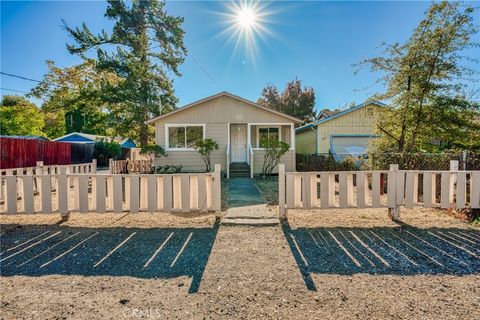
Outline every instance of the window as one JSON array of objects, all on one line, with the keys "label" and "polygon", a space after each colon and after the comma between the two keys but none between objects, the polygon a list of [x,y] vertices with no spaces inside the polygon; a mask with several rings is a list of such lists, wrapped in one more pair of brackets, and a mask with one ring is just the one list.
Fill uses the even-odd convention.
[{"label": "window", "polygon": [[174,125],[168,126],[167,124],[168,134],[168,141],[167,145],[168,149],[192,149],[196,141],[200,139],[204,139],[203,132],[204,134],[204,126],[198,125]]},{"label": "window", "polygon": [[367,118],[371,118],[374,117],[374,107],[367,107],[366,110],[366,116]]},{"label": "window", "polygon": [[279,128],[277,127],[260,127],[258,130],[258,144],[260,148],[265,148],[265,143],[266,141],[275,140],[280,140]]}]

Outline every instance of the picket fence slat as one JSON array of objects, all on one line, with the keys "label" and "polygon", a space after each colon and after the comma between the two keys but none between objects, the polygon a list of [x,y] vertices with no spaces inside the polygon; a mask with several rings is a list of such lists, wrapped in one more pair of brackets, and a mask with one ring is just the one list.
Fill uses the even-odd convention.
[{"label": "picket fence slat", "polygon": [[148,194],[148,200],[147,211],[152,213],[157,211],[157,199],[156,195],[157,191],[157,178],[154,176],[148,176],[147,179],[148,179],[147,186],[147,190],[143,191]]},{"label": "picket fence slat", "polygon": [[127,207],[130,213],[137,213],[139,212],[140,204],[139,198],[140,192],[140,185],[139,176],[137,175],[132,175],[130,176],[125,178],[125,180],[129,180],[130,187],[129,194],[125,193],[125,198],[129,198],[129,207]]},{"label": "picket fence slat", "polygon": [[23,182],[23,196],[24,212],[28,214],[33,214],[34,212],[34,197],[33,180],[33,176],[25,176],[22,178]]},{"label": "picket fence slat", "polygon": [[456,203],[456,207],[457,209],[461,209],[465,208],[466,204],[466,180],[467,176],[465,172],[459,172],[457,175],[457,184]]},{"label": "picket fence slat", "polygon": [[123,212],[122,195],[122,177],[117,175],[118,176],[113,176],[113,188],[112,192],[113,200],[113,209],[115,213],[121,213]]},{"label": "picket fence slat", "polygon": [[94,179],[95,179],[96,188],[95,203],[95,211],[98,213],[105,213],[106,211],[106,181],[105,176],[100,175],[96,175]]},{"label": "picket fence slat", "polygon": [[471,208],[480,208],[480,171],[476,171],[471,174],[471,182],[472,180],[471,187],[471,200],[470,202]]},{"label": "picket fence slat", "polygon": [[441,177],[441,208],[445,209],[450,208],[450,173],[446,172],[442,172]]},{"label": "picket fence slat", "polygon": [[184,212],[189,212],[190,210],[190,177],[188,176],[181,176],[181,211]]},{"label": "picket fence slat", "polygon": [[47,175],[43,175],[41,178],[42,181],[41,186],[42,184],[41,197],[41,207],[42,213],[51,213],[52,211],[52,205],[51,200],[52,196],[51,189],[51,176]]}]

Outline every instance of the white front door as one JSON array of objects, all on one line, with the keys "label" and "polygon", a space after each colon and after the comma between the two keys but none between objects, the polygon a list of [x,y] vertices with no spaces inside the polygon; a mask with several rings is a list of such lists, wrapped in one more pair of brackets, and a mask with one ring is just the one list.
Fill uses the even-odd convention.
[{"label": "white front door", "polygon": [[231,125],[231,162],[247,162],[247,125]]}]

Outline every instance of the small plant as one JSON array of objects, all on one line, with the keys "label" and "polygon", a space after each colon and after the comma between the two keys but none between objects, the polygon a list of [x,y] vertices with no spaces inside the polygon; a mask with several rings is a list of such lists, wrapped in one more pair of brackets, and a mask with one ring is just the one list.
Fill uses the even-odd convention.
[{"label": "small plant", "polygon": [[264,146],[265,150],[264,160],[262,170],[262,176],[270,176],[284,154],[288,152],[289,148],[289,144],[284,142],[273,139],[267,139],[266,137],[261,141],[261,145]]},{"label": "small plant", "polygon": [[97,159],[98,165],[103,166],[107,166],[110,158],[116,160],[121,154],[122,149],[120,145],[113,141],[107,141],[106,139],[102,139],[95,142],[93,158]]},{"label": "small plant", "polygon": [[155,169],[155,173],[160,174],[179,173],[181,173],[183,166],[181,165],[165,165],[163,166],[156,166]]},{"label": "small plant", "polygon": [[202,159],[205,163],[206,167],[206,172],[210,172],[211,170],[211,154],[214,150],[218,150],[219,148],[218,144],[213,140],[208,138],[209,139],[200,140],[200,139],[196,141],[193,148],[199,152]]}]

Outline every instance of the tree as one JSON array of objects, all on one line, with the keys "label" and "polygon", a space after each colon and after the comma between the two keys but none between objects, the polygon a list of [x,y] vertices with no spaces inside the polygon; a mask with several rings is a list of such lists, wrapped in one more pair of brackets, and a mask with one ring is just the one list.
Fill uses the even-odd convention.
[{"label": "tree", "polygon": [[[398,152],[412,152],[433,148],[432,140],[439,138],[451,140],[473,140],[472,134],[478,133],[478,125],[474,123],[474,118],[479,109],[479,104],[468,100],[465,90],[474,78],[475,72],[464,64],[465,59],[464,50],[478,45],[471,40],[477,30],[473,22],[473,9],[456,2],[443,1],[432,5],[427,11],[425,17],[414,30],[410,38],[403,44],[396,43],[384,46],[385,50],[383,56],[366,59],[359,66],[368,66],[371,71],[384,74],[378,81],[385,83],[387,89],[385,93],[377,95],[377,99],[385,99],[391,101],[390,112],[383,114],[378,123],[378,129],[383,138],[376,141],[386,149]],[[459,130],[461,125],[465,130]]]},{"label": "tree", "polygon": [[275,168],[278,164],[280,160],[281,156],[288,152],[289,148],[289,144],[275,139],[269,139],[266,137],[262,139],[261,144],[265,149],[264,160],[262,170],[262,174],[265,176],[270,176]]},{"label": "tree", "polygon": [[0,109],[0,134],[5,135],[26,135],[45,136],[43,130],[45,123],[44,116],[40,109],[37,108],[36,105],[24,98],[19,96],[5,95],[2,99]]},{"label": "tree", "polygon": [[110,141],[103,139],[95,142],[93,158],[97,160],[98,165],[103,166],[108,166],[110,158],[116,160],[121,155],[122,149],[121,145],[114,141]]},{"label": "tree", "polygon": [[306,122],[314,120],[316,115],[314,110],[315,106],[315,93],[313,87],[305,87],[302,89],[301,81],[297,79],[296,79],[288,83],[280,96],[277,88],[273,85],[269,84],[263,89],[260,97],[257,101],[258,104],[290,115],[301,119]]},{"label": "tree", "polygon": [[173,89],[173,82],[167,75],[168,69],[178,76],[182,75],[178,70],[179,65],[183,63],[186,52],[183,42],[184,32],[181,27],[184,18],[167,15],[164,7],[166,2],[155,0],[149,1],[133,0],[129,6],[125,1],[109,0],[105,16],[110,19],[115,21],[111,35],[103,29],[98,35],[93,34],[85,23],[81,27],[71,28],[64,22],[64,27],[73,38],[76,43],[67,45],[68,51],[73,54],[78,54],[85,58],[87,52],[96,48],[96,68],[113,72],[125,80],[105,97],[108,101],[117,103],[117,109],[112,111],[113,118],[124,122],[136,131],[141,145],[148,144],[149,130],[145,122],[149,118],[160,114],[160,108],[165,112],[174,109],[177,101]]},{"label": "tree", "polygon": [[32,90],[31,95],[44,101],[42,108],[48,120],[47,132],[49,137],[54,138],[70,132],[81,132],[102,135],[123,135],[117,124],[110,120],[109,111],[115,108],[114,104],[106,102],[105,96],[123,80],[114,73],[107,71],[97,70],[95,61],[86,59],[83,63],[71,67],[63,68],[57,67],[53,61],[46,61],[49,71],[44,77],[41,83]]},{"label": "tree", "polygon": [[210,172],[211,170],[211,154],[214,150],[218,150],[219,148],[218,143],[213,140],[208,138],[206,139],[200,139],[196,141],[194,145],[194,149],[198,151],[202,159],[205,163],[206,167],[206,172]]}]

